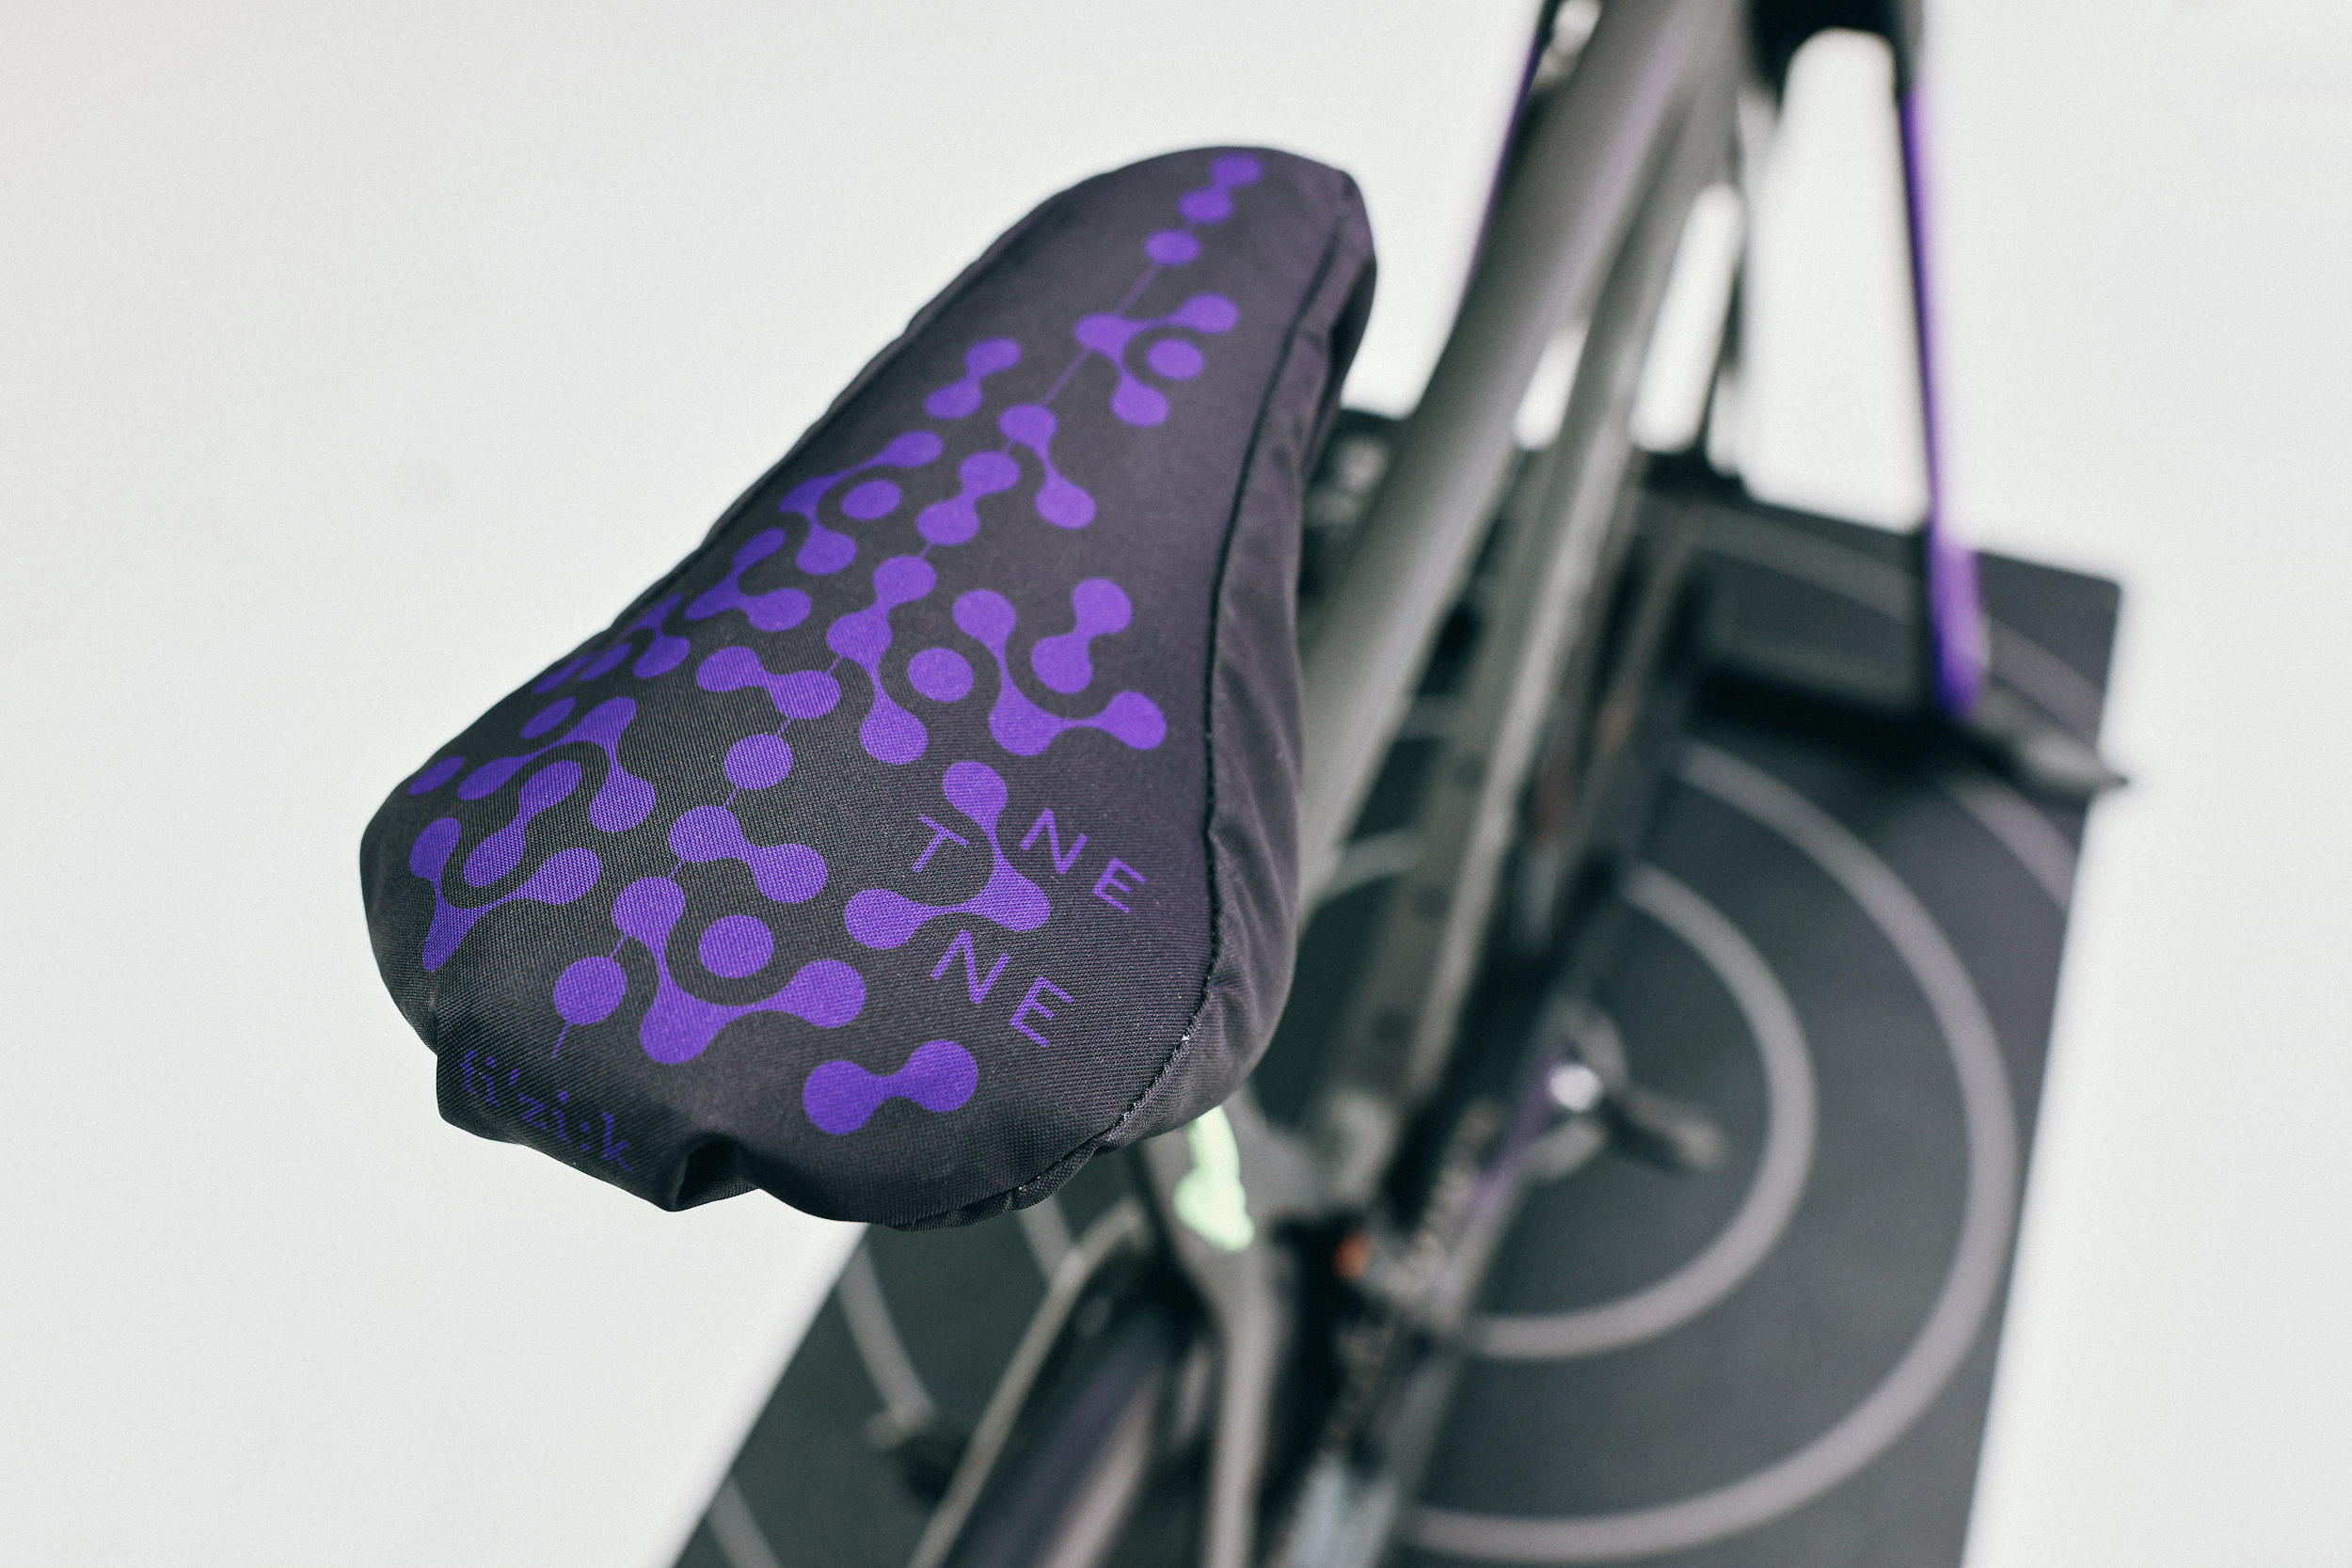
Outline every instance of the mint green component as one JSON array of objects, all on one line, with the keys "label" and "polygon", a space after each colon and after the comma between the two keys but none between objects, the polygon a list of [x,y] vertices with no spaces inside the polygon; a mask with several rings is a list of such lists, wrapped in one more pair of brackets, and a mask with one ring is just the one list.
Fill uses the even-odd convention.
[{"label": "mint green component", "polygon": [[1171,1200],[1178,1218],[1213,1245],[1228,1253],[1245,1250],[1254,1239],[1255,1228],[1247,1210],[1247,1195],[1242,1181],[1239,1148],[1229,1119],[1220,1106],[1187,1125],[1185,1134],[1194,1167],[1175,1183]]}]

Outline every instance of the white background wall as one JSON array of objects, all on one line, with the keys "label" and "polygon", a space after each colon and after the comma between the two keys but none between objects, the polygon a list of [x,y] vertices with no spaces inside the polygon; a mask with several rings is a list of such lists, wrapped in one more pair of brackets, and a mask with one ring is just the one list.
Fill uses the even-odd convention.
[{"label": "white background wall", "polygon": [[[755,1196],[674,1217],[436,1119],[427,1057],[379,990],[355,895],[357,832],[390,782],[676,558],[923,298],[1034,199],[1089,171],[1181,144],[1263,140],[1341,163],[1365,182],[1383,257],[1382,298],[1354,391],[1375,406],[1409,404],[1450,310],[1520,43],[1521,4],[883,4],[165,6],[5,0],[0,19],[0,1560],[28,1564],[656,1564],[675,1549],[852,1236]],[[2339,1562],[2352,1550],[2352,1343],[2342,1327],[2352,1175],[2341,1147],[2352,984],[2346,732],[2352,327],[2343,190],[2352,145],[2352,23],[2332,4],[1977,0],[1933,8],[1955,513],[1981,541],[2121,575],[2128,590],[2110,747],[2140,781],[2094,824],[1979,1515],[1974,1566]],[[1796,111],[1759,261],[1772,278],[1747,449],[1759,483],[1786,498],[1899,520],[1916,498],[1916,434],[1905,411],[1889,168],[1872,145],[1868,61],[1830,52]]]}]

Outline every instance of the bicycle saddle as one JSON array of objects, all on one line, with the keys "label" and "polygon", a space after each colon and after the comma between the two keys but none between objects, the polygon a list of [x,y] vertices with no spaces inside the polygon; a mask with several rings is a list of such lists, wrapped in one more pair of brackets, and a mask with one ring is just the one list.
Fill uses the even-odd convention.
[{"label": "bicycle saddle", "polygon": [[690,555],[595,636],[497,705],[394,789],[363,835],[362,880],[374,950],[389,990],[436,1055],[440,1112],[471,1132],[531,1146],[672,1210],[759,1187],[815,1214],[918,1227],[972,1221],[1044,1197],[1095,1154],[1178,1126],[1221,1101],[1255,1062],[1286,995],[1294,942],[1299,721],[1294,602],[1302,485],[1371,305],[1373,251],[1359,193],[1344,174],[1279,151],[1222,150],[1168,155],[1089,181],[1044,202],[929,305]]}]

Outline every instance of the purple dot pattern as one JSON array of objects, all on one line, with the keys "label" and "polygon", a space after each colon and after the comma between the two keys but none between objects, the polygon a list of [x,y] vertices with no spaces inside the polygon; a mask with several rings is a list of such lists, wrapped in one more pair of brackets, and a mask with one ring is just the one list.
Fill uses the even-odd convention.
[{"label": "purple dot pattern", "polygon": [[[947,449],[934,430],[904,430],[859,463],[794,483],[775,504],[784,520],[739,544],[722,576],[671,594],[539,677],[531,689],[547,698],[520,728],[539,748],[473,768],[459,754],[437,759],[406,785],[418,797],[457,781],[460,800],[491,797],[548,752],[577,742],[597,746],[609,764],[586,815],[606,834],[634,832],[654,811],[655,787],[622,766],[620,745],[639,709],[630,698],[607,698],[573,721],[581,696],[557,693],[628,668],[641,680],[667,674],[688,661],[693,643],[667,629],[675,612],[690,630],[739,612],[753,632],[807,636],[816,583],[747,590],[744,579],[787,549],[792,516],[804,528],[791,564],[808,578],[834,577],[857,560],[860,539],[827,520],[872,527],[914,521],[920,553],[885,556],[872,573],[873,599],[825,626],[831,667],[773,670],[752,646],[711,647],[695,670],[694,686],[717,699],[758,689],[773,707],[776,728],[727,742],[721,769],[731,792],[774,790],[794,774],[795,753],[783,730],[832,717],[840,705],[839,665],[856,664],[872,694],[856,730],[864,754],[892,768],[916,763],[930,751],[930,732],[884,685],[894,610],[931,598],[940,579],[929,554],[977,539],[989,498],[1036,487],[1012,503],[1057,530],[1082,531],[1098,520],[1096,498],[1054,460],[1060,420],[1051,406],[1073,373],[1099,356],[1117,372],[1109,411],[1129,429],[1153,429],[1170,419],[1169,388],[1200,378],[1208,362],[1198,341],[1232,332],[1240,311],[1227,295],[1197,291],[1164,316],[1125,314],[1159,269],[1189,266],[1203,253],[1197,230],[1232,217],[1235,192],[1262,178],[1258,159],[1236,153],[1211,161],[1208,182],[1178,199],[1183,227],[1160,228],[1140,241],[1149,267],[1115,310],[1084,315],[1073,329],[1081,354],[1048,389],[1035,382],[995,415],[1002,449],[968,451],[957,464],[952,496],[929,469]],[[819,1029],[839,1029],[863,1014],[867,981],[850,963],[817,956],[756,1001],[718,1003],[691,991],[670,951],[702,867],[739,863],[771,906],[804,906],[826,890],[831,868],[809,845],[753,843],[730,795],[679,814],[665,835],[677,867],[628,882],[610,907],[618,946],[573,959],[553,981],[550,1002],[565,1031],[605,1024],[630,998],[631,942],[650,958],[655,990],[635,1033],[645,1057],[669,1066],[696,1060],[730,1023],[755,1013],[789,1016]],[[860,949],[900,950],[929,925],[977,918],[1009,933],[1039,931],[1053,912],[1044,890],[1011,864],[998,833],[1011,790],[986,761],[954,760],[940,777],[947,815],[985,835],[991,864],[985,886],[959,903],[928,903],[887,887],[861,887],[842,906],[843,929]],[[1089,716],[1063,718],[1032,700],[1015,676],[1018,610],[1003,594],[976,588],[952,601],[953,624],[989,651],[998,674],[988,734],[1009,755],[1038,757],[1072,729],[1098,729],[1137,752],[1159,747],[1168,729],[1160,706],[1141,691],[1119,690]],[[880,1076],[850,1059],[825,1060],[804,1079],[803,1108],[816,1129],[835,1138],[858,1132],[894,1097],[943,1117],[974,1100],[983,1069],[962,1044],[940,1038],[918,1046],[897,1070]],[[600,883],[606,865],[589,847],[560,848],[502,896],[461,910],[445,897],[445,873],[466,832],[454,816],[426,825],[410,848],[409,870],[432,887],[436,908],[420,959],[426,974],[439,972],[480,919],[511,901],[569,906]],[[1046,691],[1077,698],[1095,683],[1095,641],[1128,630],[1137,608],[1119,583],[1095,576],[1070,589],[1071,621],[1026,650],[1028,670]],[[463,858],[464,882],[486,890],[513,878],[525,863],[531,823],[578,794],[587,776],[580,761],[561,757],[523,779],[513,815]],[[758,913],[723,911],[695,938],[695,969],[740,990],[778,962],[777,930]],[[961,375],[923,398],[927,417],[950,423],[978,416],[1025,361],[1020,342],[1000,335],[969,343]],[[975,665],[958,647],[926,646],[905,662],[906,684],[930,704],[957,705],[975,691]]]},{"label": "purple dot pattern", "polygon": [[879,479],[865,482],[853,487],[844,497],[841,509],[848,515],[860,521],[875,521],[896,510],[903,498],[903,492],[896,483]]},{"label": "purple dot pattern", "polygon": [[[1170,413],[1168,396],[1133,375],[1127,364],[1127,353],[1135,339],[1153,332],[1180,328],[1214,336],[1230,332],[1239,320],[1238,309],[1228,295],[1204,292],[1189,297],[1174,311],[1161,317],[1136,319],[1113,313],[1093,313],[1079,320],[1073,334],[1084,348],[1106,359],[1117,372],[1118,383],[1109,404],[1113,415],[1131,427],[1149,428],[1164,424]],[[1186,380],[1198,375],[1206,362],[1198,347],[1186,341],[1161,340],[1146,355],[1147,365],[1168,379]]]},{"label": "purple dot pattern", "polygon": [[564,697],[538,711],[522,725],[519,733],[522,738],[535,738],[563,723],[570,716],[576,705],[575,698]]},{"label": "purple dot pattern", "polygon": [[[941,436],[930,431],[909,431],[892,439],[880,452],[846,469],[808,480],[788,492],[778,504],[781,512],[801,516],[809,530],[795,559],[800,569],[813,576],[827,576],[847,567],[856,555],[856,540],[826,527],[818,515],[824,499],[840,483],[878,467],[904,470],[923,468],[937,460],[945,447]],[[861,508],[882,508],[869,515],[849,514],[865,521],[884,515],[898,505],[898,486],[887,483],[887,506],[882,492],[861,483],[851,494],[864,496]]]},{"label": "purple dot pattern", "polygon": [[1091,524],[1097,508],[1091,495],[1058,471],[1051,457],[1051,446],[1058,422],[1050,410],[1038,404],[1018,404],[1005,410],[999,419],[999,429],[1009,441],[1032,452],[1039,460],[1043,475],[1032,503],[1039,517],[1065,531],[1082,529]]},{"label": "purple dot pattern", "polygon": [[730,748],[723,767],[730,783],[739,789],[757,791],[773,787],[789,775],[794,758],[789,744],[777,735],[755,734],[738,740]]},{"label": "purple dot pattern", "polygon": [[599,679],[620,666],[634,650],[631,644],[624,642],[608,648],[594,657],[581,672],[579,678],[585,683]]},{"label": "purple dot pattern", "polygon": [[922,511],[916,526],[930,545],[948,546],[965,544],[977,534],[980,521],[977,503],[983,498],[1013,488],[1021,477],[1018,462],[1002,452],[981,451],[965,458],[958,469],[961,487],[955,497],[933,503]]},{"label": "purple dot pattern", "polygon": [[[630,670],[641,680],[668,673],[685,660],[691,647],[688,640],[665,630],[667,619],[679,603],[678,594],[662,599],[621,630],[620,641],[598,652],[580,655],[547,673],[532,689],[542,695],[553,692],[576,675],[583,683],[596,680],[617,669],[635,652],[634,636],[641,631],[650,633],[648,643]],[[526,727],[526,736],[534,733]]]},{"label": "purple dot pattern", "polygon": [[799,904],[816,895],[824,886],[829,871],[820,853],[798,843],[766,847],[750,843],[734,813],[724,805],[703,805],[684,813],[673,826],[669,838],[670,848],[684,862],[702,865],[721,861],[737,861],[748,867],[762,895],[778,904]]},{"label": "purple dot pattern", "polygon": [[641,679],[654,678],[669,673],[684,661],[691,650],[691,644],[686,638],[669,633],[664,627],[669,615],[679,602],[679,595],[672,595],[662,600],[627,629],[625,635],[632,635],[639,630],[646,630],[652,634],[646,648],[631,667],[632,674]]},{"label": "purple dot pattern", "polygon": [[566,760],[551,764],[528,779],[520,790],[516,813],[509,823],[482,840],[467,857],[463,866],[464,880],[473,888],[486,888],[503,879],[514,872],[523,857],[530,820],[571,797],[583,776],[578,763]]},{"label": "purple dot pattern", "polygon": [[1008,599],[991,590],[975,590],[959,597],[952,612],[958,626],[989,649],[1000,673],[999,693],[989,721],[992,736],[1008,752],[1020,756],[1040,756],[1065,732],[1081,729],[1102,730],[1136,752],[1155,749],[1164,739],[1168,729],[1163,712],[1148,696],[1130,690],[1118,692],[1095,715],[1066,720],[1044,709],[1020,689],[1008,659],[1008,647],[1018,626],[1017,611]]},{"label": "purple dot pattern", "polygon": [[803,1088],[803,1106],[811,1122],[826,1133],[840,1137],[862,1129],[885,1101],[901,1097],[933,1114],[945,1114],[963,1107],[978,1085],[978,1068],[971,1053],[952,1040],[932,1040],[917,1048],[899,1070],[881,1077],[848,1060],[826,1061],[811,1073]]},{"label": "purple dot pattern", "polygon": [[1187,193],[1181,200],[1178,208],[1188,222],[1205,226],[1218,225],[1230,217],[1234,208],[1231,192],[1257,182],[1263,172],[1258,159],[1243,152],[1219,156],[1211,166],[1209,185]]},{"label": "purple dot pattern", "polygon": [[919,719],[894,701],[883,684],[881,660],[893,641],[888,616],[893,610],[928,596],[936,583],[936,571],[919,556],[897,556],[883,561],[873,573],[874,600],[867,608],[841,616],[827,630],[827,644],[835,654],[858,666],[866,674],[873,699],[859,732],[861,746],[873,759],[898,767],[917,760],[928,747],[928,732]]},{"label": "purple dot pattern", "polygon": [[409,796],[420,796],[431,793],[463,770],[466,759],[461,755],[451,755],[438,760],[419,774],[407,786]]},{"label": "purple dot pattern", "polygon": [[562,849],[544,862],[520,887],[485,904],[462,908],[452,905],[444,894],[443,878],[448,860],[464,833],[461,824],[453,817],[441,817],[425,827],[410,850],[409,869],[431,885],[436,908],[421,954],[421,966],[428,974],[439,971],[455,953],[469,931],[493,910],[517,900],[566,906],[593,888],[603,873],[600,860],[594,851],[580,847]]},{"label": "purple dot pattern", "polygon": [[600,1022],[615,1011],[626,995],[628,985],[626,970],[612,958],[596,955],[569,964],[555,985],[553,999],[560,1016],[569,1024],[586,1026]]},{"label": "purple dot pattern", "polygon": [[720,649],[705,659],[697,672],[696,682],[706,692],[723,693],[757,687],[768,694],[777,713],[787,720],[822,718],[838,705],[840,693],[837,680],[825,671],[803,670],[779,674],[769,671],[755,652],[740,646]]},{"label": "purple dot pattern", "polygon": [[1168,337],[1152,343],[1146,355],[1146,364],[1156,373],[1172,380],[1189,380],[1199,375],[1205,365],[1205,356],[1196,345],[1185,340]]},{"label": "purple dot pattern", "polygon": [[497,792],[533,759],[559,747],[579,742],[594,744],[605,752],[610,765],[589,810],[590,822],[607,834],[625,832],[641,824],[656,803],[653,784],[628,771],[620,759],[619,741],[637,713],[634,699],[613,698],[600,704],[564,735],[532,752],[496,759],[474,769],[457,787],[460,800],[476,800]]},{"label": "purple dot pattern", "polygon": [[705,968],[713,974],[739,980],[756,974],[772,960],[775,938],[764,921],[750,915],[729,914],[713,921],[698,941],[697,951]]},{"label": "purple dot pattern", "polygon": [[1089,648],[1094,637],[1124,631],[1132,620],[1132,605],[1125,592],[1114,581],[1100,578],[1081,580],[1071,592],[1073,624],[1072,632],[1040,639],[1030,655],[1031,670],[1045,686],[1059,693],[1075,694],[1084,691],[1093,681]]},{"label": "purple dot pattern", "polygon": [[909,680],[920,693],[935,702],[948,704],[960,701],[972,690],[974,677],[970,663],[959,652],[944,647],[933,647],[920,651],[910,659],[908,666]]},{"label": "purple dot pattern", "polygon": [[1042,927],[1052,911],[1042,890],[1011,865],[997,836],[997,824],[1010,796],[1002,776],[985,764],[967,760],[949,765],[941,788],[950,806],[985,834],[993,858],[991,876],[979,893],[959,904],[934,905],[913,899],[886,888],[865,888],[849,899],[844,921],[851,936],[865,947],[880,950],[898,949],[928,923],[945,916],[975,914],[1009,931],[1028,932]]},{"label": "purple dot pattern", "polygon": [[[614,927],[647,950],[657,970],[656,994],[639,1028],[640,1043],[647,1057],[671,1066],[699,1057],[729,1023],[756,1013],[786,1013],[825,1030],[851,1022],[863,1009],[866,992],[863,977],[847,964],[825,958],[804,964],[772,994],[746,1004],[725,1005],[694,996],[675,979],[668,954],[671,934],[686,911],[684,888],[668,877],[648,877],[629,884],[615,900],[612,912]],[[596,1002],[606,999],[590,979],[582,986]],[[580,966],[575,963],[558,982],[559,992]]]},{"label": "purple dot pattern", "polygon": [[1149,260],[1157,266],[1169,267],[1185,265],[1197,259],[1200,252],[1200,245],[1197,238],[1184,230],[1164,230],[1155,232],[1145,241],[1144,249]]},{"label": "purple dot pattern", "polygon": [[1019,343],[1010,338],[992,338],[973,344],[964,355],[966,373],[961,379],[932,391],[925,401],[925,410],[931,418],[946,420],[962,420],[978,411],[985,401],[983,383],[987,377],[1017,366],[1023,356]]},{"label": "purple dot pattern", "polygon": [[773,527],[758,533],[736,551],[727,574],[716,584],[700,594],[687,608],[684,618],[691,623],[707,620],[732,610],[742,611],[753,626],[763,632],[781,633],[801,625],[810,613],[811,602],[805,592],[787,585],[755,594],[748,594],[740,587],[743,575],[752,567],[780,551],[787,540],[785,530]]}]

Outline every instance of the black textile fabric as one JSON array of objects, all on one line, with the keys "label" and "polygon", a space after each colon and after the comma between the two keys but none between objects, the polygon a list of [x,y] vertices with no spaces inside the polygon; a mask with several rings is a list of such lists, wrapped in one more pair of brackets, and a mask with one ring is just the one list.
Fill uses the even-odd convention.
[{"label": "black textile fabric", "polygon": [[1180,1125],[1222,1100],[1261,1053],[1287,991],[1295,936],[1299,698],[1293,612],[1302,483],[1369,309],[1374,259],[1359,195],[1343,173],[1271,150],[1212,150],[1161,157],[1087,182],[1040,206],[928,308],[687,558],[598,634],[488,711],[390,793],[362,839],[362,883],[378,964],[396,1003],[436,1053],[441,1113],[470,1132],[533,1147],[669,1209],[760,1188],[813,1213],[907,1227],[964,1223],[1043,1197],[1097,1153]]}]

